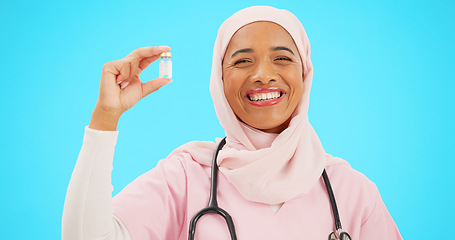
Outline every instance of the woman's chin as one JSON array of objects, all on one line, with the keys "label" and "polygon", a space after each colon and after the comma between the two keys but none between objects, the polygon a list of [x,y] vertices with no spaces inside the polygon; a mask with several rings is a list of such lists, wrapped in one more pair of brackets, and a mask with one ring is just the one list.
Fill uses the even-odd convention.
[{"label": "woman's chin", "polygon": [[287,120],[283,122],[282,121],[274,122],[273,122],[265,120],[260,122],[255,122],[245,123],[248,125],[264,132],[271,133],[280,133],[288,127],[290,120],[290,119]]}]

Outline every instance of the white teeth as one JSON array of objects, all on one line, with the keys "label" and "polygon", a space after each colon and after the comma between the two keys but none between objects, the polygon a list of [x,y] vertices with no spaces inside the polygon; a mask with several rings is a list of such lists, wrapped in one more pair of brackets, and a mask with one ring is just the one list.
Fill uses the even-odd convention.
[{"label": "white teeth", "polygon": [[263,101],[275,99],[279,98],[281,95],[281,93],[279,92],[271,92],[267,93],[262,93],[252,94],[248,96],[250,100],[255,101]]}]

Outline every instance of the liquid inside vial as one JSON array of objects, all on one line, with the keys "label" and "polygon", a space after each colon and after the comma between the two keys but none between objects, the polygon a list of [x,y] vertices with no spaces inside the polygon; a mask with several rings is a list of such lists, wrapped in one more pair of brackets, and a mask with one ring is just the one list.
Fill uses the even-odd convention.
[{"label": "liquid inside vial", "polygon": [[159,77],[162,78],[167,78],[171,79],[172,77],[172,62],[170,58],[172,56],[170,52],[165,52],[160,55],[159,70]]}]

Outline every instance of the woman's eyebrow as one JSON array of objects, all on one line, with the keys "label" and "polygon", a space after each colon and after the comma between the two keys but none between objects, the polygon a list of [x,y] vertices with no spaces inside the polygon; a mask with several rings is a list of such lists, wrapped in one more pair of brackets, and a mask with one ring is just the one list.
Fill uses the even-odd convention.
[{"label": "woman's eyebrow", "polygon": [[270,50],[275,51],[283,50],[288,51],[295,56],[295,55],[292,50],[286,47],[282,46],[276,46],[278,47],[274,47]]},{"label": "woman's eyebrow", "polygon": [[246,48],[238,50],[232,54],[231,58],[240,53],[249,53],[253,52],[253,49],[251,48]]}]

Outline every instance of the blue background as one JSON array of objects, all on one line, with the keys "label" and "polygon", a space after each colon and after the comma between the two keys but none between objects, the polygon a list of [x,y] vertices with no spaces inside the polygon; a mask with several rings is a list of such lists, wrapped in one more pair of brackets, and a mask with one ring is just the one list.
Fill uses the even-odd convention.
[{"label": "blue background", "polygon": [[[253,5],[269,5],[290,10],[299,18],[305,27],[312,45],[312,58],[315,70],[310,106],[310,119],[327,152],[348,160],[354,168],[364,173],[377,184],[386,205],[405,239],[441,239],[453,235],[455,209],[454,204],[454,105],[455,1],[306,1],[141,1],[23,1],[1,0],[0,7],[1,128],[0,157],[0,226],[2,239],[60,239],[61,219],[66,190],[82,143],[84,128],[88,124],[97,99],[100,75],[103,64],[123,57],[138,47],[167,44],[172,47],[174,82],[145,98],[122,116],[118,128],[120,133],[115,154],[113,176],[114,194],[141,174],[152,168],[177,146],[192,140],[211,140],[224,135],[214,112],[208,89],[213,45],[219,25],[237,10]],[[154,63],[140,76],[145,81],[157,78],[158,65]]]}]

